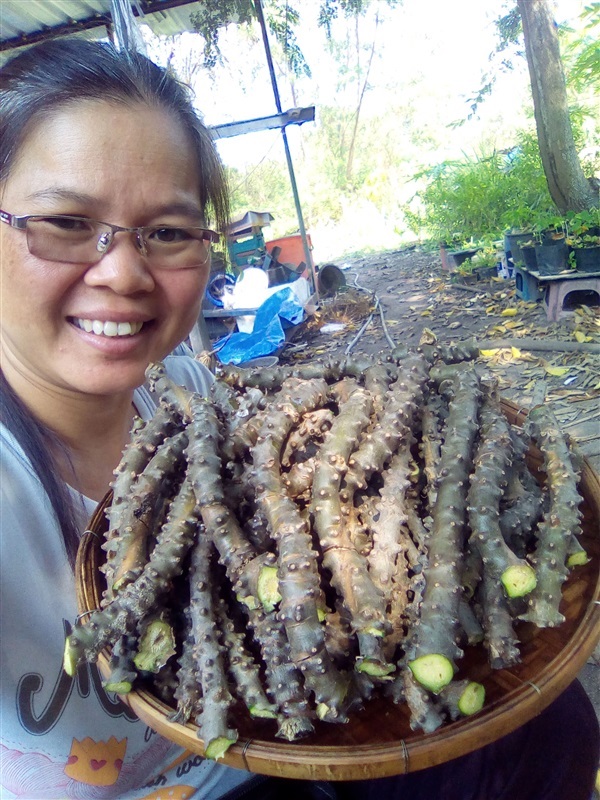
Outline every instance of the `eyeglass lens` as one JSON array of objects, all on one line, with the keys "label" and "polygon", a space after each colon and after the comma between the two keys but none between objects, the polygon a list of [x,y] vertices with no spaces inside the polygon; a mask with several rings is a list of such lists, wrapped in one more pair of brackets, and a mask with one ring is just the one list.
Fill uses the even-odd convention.
[{"label": "eyeglass lens", "polygon": [[[61,217],[32,217],[27,222],[27,236],[28,248],[33,255],[47,260],[71,263],[89,264],[98,262],[112,245],[113,229],[106,224],[85,219]],[[135,235],[136,246],[152,266],[167,268],[181,268],[204,265],[208,259],[210,252],[210,241],[204,238],[204,232],[201,228],[164,226],[142,228],[140,241]]]}]

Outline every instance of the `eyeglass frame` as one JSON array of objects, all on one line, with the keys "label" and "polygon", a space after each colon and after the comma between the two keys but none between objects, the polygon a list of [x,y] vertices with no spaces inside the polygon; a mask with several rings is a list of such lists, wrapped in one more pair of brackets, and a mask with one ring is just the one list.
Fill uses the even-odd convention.
[{"label": "eyeglass frame", "polygon": [[[162,224],[133,227],[125,227],[85,217],[74,215],[48,214],[18,215],[11,214],[4,210],[0,209],[0,220],[13,228],[27,232],[27,223],[32,219],[36,220],[51,219],[63,219],[78,220],[104,226],[110,229],[110,238],[102,243],[103,238],[108,236],[108,231],[101,233],[96,243],[96,248],[99,254],[98,260],[89,262],[95,264],[99,262],[112,246],[115,234],[119,232],[136,233],[136,247],[143,257],[148,258],[146,249],[145,236],[144,232],[149,230],[172,229],[191,229],[204,232],[202,238],[212,243],[218,242],[221,238],[218,232],[198,226],[188,225],[174,225]],[[44,259],[55,263],[61,259]],[[67,262],[66,263],[82,264],[87,262]],[[27,243],[29,250],[29,241]]]}]

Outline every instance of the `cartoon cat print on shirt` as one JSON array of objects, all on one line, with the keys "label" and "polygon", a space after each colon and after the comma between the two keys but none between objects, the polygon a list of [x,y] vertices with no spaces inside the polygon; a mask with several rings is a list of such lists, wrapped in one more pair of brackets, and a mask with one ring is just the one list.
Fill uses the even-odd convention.
[{"label": "cartoon cat print on shirt", "polygon": [[66,775],[81,782],[97,786],[111,786],[118,780],[124,760],[127,743],[126,739],[119,741],[113,736],[106,742],[97,742],[87,736],[82,742],[74,738],[72,742],[71,751],[64,770]]}]

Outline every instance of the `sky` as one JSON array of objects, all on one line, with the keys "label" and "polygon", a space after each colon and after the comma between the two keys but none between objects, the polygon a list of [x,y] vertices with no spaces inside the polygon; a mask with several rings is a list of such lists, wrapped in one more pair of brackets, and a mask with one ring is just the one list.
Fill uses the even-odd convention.
[{"label": "sky", "polygon": [[[365,95],[365,113],[375,114],[391,102],[397,104],[403,99],[420,104],[425,120],[430,112],[433,125],[441,114],[449,122],[466,117],[469,109],[467,100],[480,85],[496,42],[494,20],[502,11],[503,0],[405,0],[396,9],[389,9],[384,2],[376,3],[385,22],[376,29],[377,45],[371,72],[369,91]],[[200,70],[193,80],[198,105],[208,124],[219,124],[270,115],[277,112],[262,43],[259,38],[251,45],[234,25],[221,34],[222,49],[227,62],[212,75]],[[312,70],[312,78],[296,81],[297,96],[293,99],[287,81],[277,78],[283,110],[296,105],[317,105],[332,105],[355,100],[340,91],[335,64],[328,54],[324,33],[316,24],[318,0],[305,0],[294,5],[302,12],[297,39]],[[474,142],[499,120],[517,125],[524,119],[520,107],[528,103],[529,89],[526,65],[523,58],[516,68],[498,79],[491,99],[480,108],[481,120],[470,125],[466,141]],[[279,131],[237,137],[219,142],[219,149],[225,164],[240,166],[271,155],[271,151],[282,157]],[[557,22],[573,24],[585,5],[585,0],[554,0]],[[182,63],[188,52],[200,52],[202,41],[198,35],[188,34],[181,37],[174,64]],[[363,42],[369,43],[373,36],[372,14],[360,22],[359,34]],[[150,54],[164,59],[168,49],[159,46]],[[288,128],[289,141],[301,138],[298,129]],[[334,31],[339,34],[342,24]]]}]

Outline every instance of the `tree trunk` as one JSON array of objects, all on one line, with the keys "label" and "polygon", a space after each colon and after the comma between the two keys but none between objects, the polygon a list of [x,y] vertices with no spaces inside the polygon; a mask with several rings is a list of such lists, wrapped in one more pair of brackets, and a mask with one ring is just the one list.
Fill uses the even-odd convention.
[{"label": "tree trunk", "polygon": [[561,61],[558,36],[548,0],[516,0],[522,20],[526,53],[531,83],[536,124],[541,157],[551,197],[561,212],[583,210],[599,203],[583,173],[576,149],[569,114],[565,77]]}]

